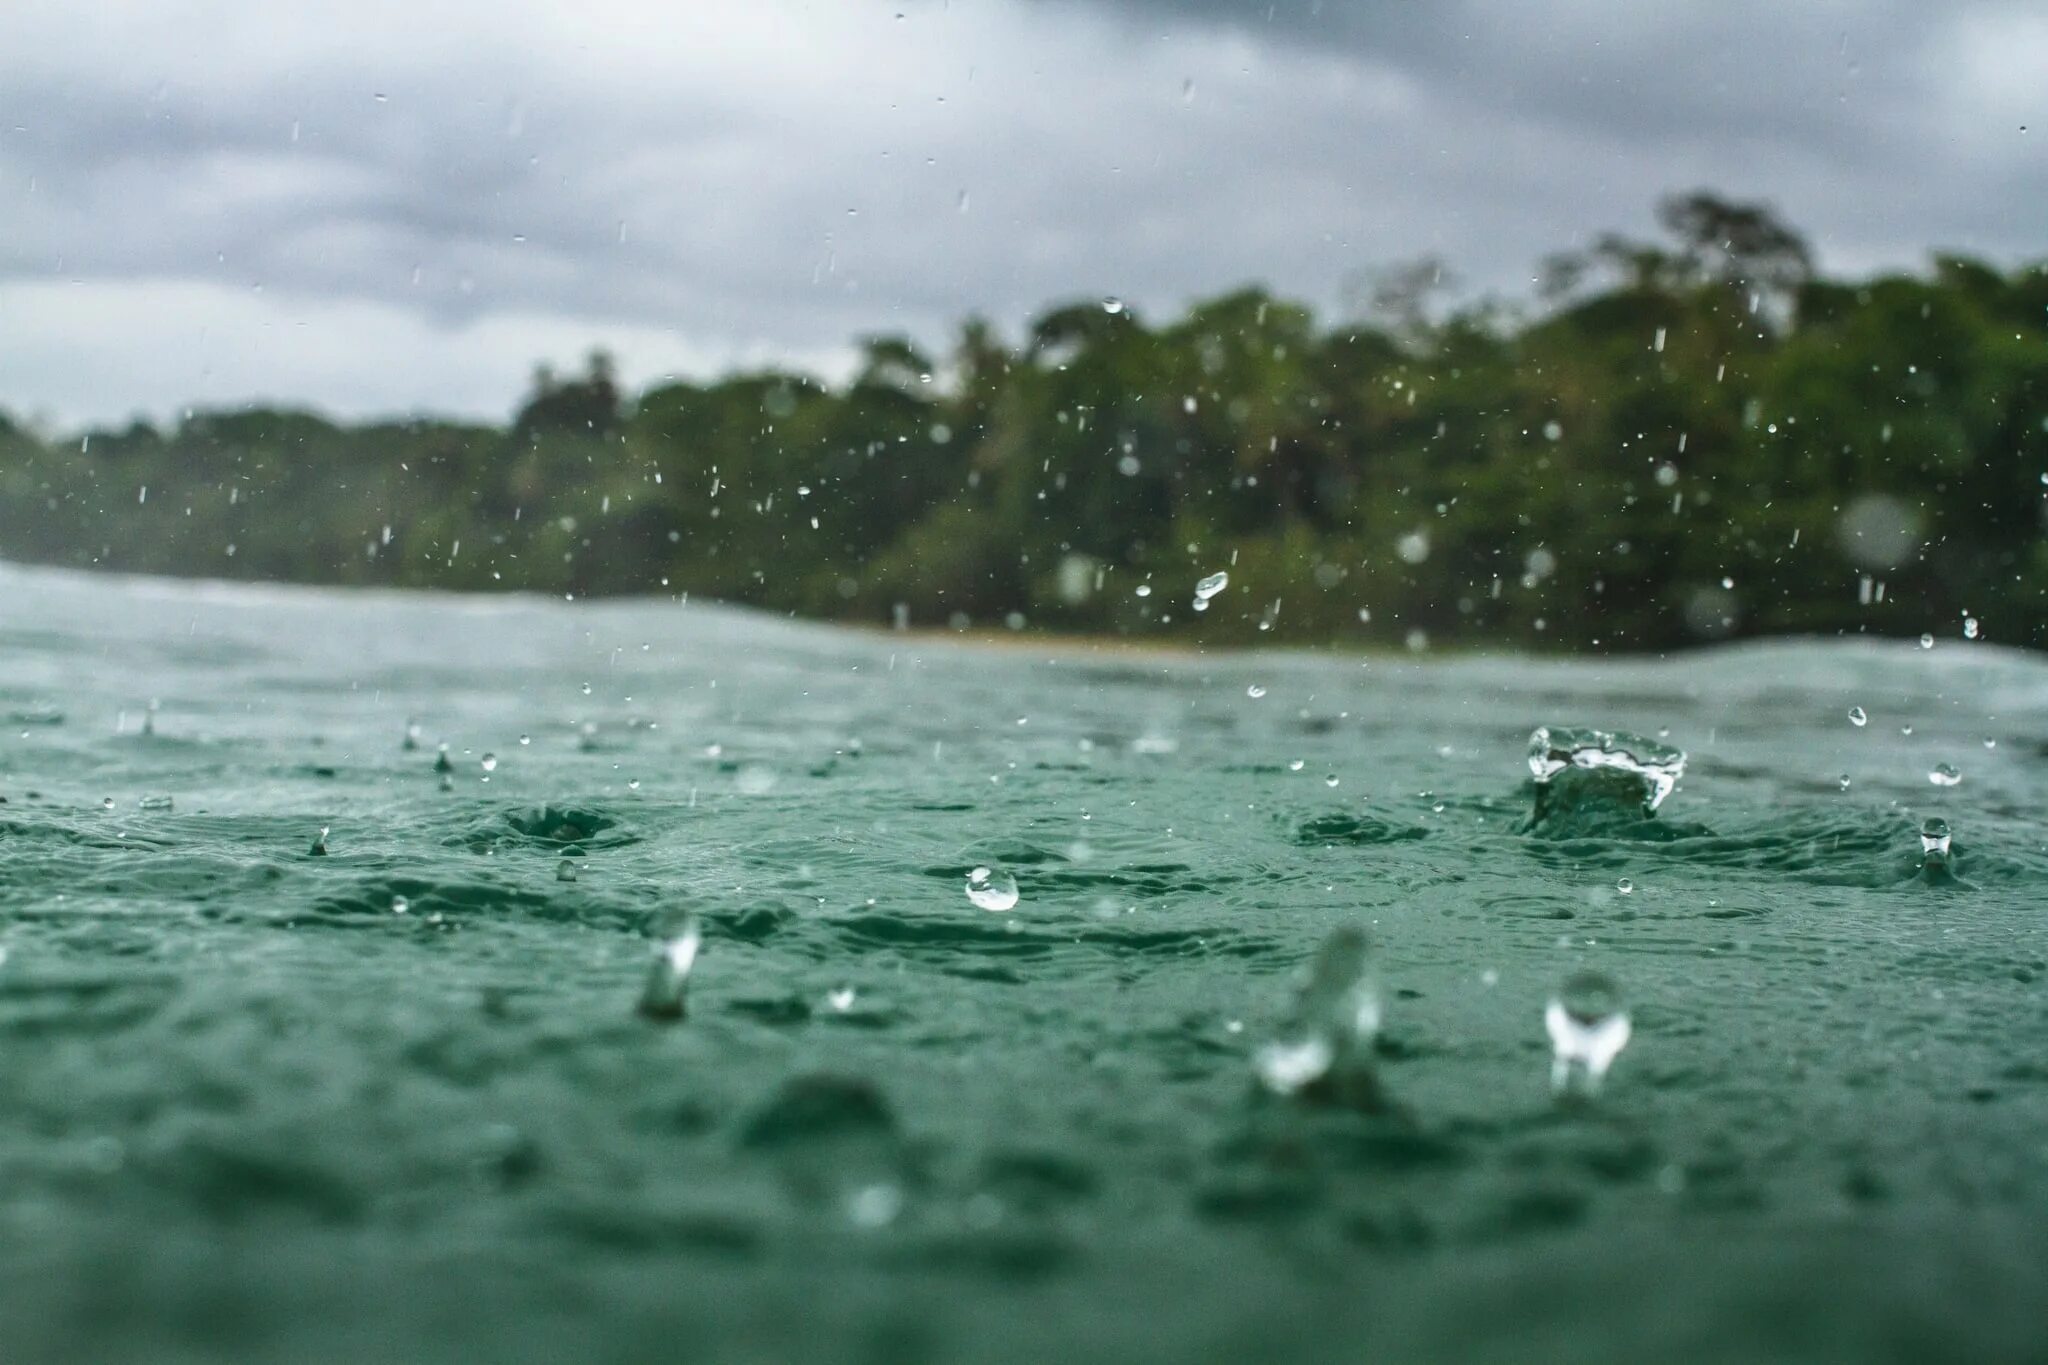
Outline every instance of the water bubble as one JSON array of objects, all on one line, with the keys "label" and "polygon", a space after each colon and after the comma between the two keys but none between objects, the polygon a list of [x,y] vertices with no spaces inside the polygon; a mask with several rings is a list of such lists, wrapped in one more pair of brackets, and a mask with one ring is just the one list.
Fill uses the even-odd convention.
[{"label": "water bubble", "polygon": [[997,912],[1009,911],[1018,904],[1020,896],[1015,877],[1007,872],[985,866],[977,866],[967,874],[966,895],[973,904],[986,911]]},{"label": "water bubble", "polygon": [[1322,1082],[1369,1081],[1373,1046],[1382,1018],[1381,999],[1374,977],[1370,940],[1362,929],[1348,925],[1335,931],[1324,941],[1305,971],[1289,1021],[1274,1040],[1258,1050],[1253,1059],[1255,1074],[1265,1088],[1276,1094],[1293,1095]]},{"label": "water bubble", "polygon": [[308,849],[309,856],[327,856],[329,851],[327,845],[329,827],[322,827]]},{"label": "water bubble", "polygon": [[1623,877],[1618,880],[1616,887],[1617,891],[1623,895],[1631,894],[1636,887],[1631,878]]},{"label": "water bubble", "polygon": [[1867,712],[1860,706],[1852,706],[1847,713],[1848,718],[1853,725],[1859,728],[1866,726],[1868,722]]},{"label": "water bubble", "polygon": [[1262,698],[1267,694],[1267,690],[1264,686],[1257,684],[1252,684],[1247,687],[1247,696],[1253,699],[1258,699]]},{"label": "water bubble", "polygon": [[395,915],[403,915],[409,912],[409,901],[404,895],[394,894],[390,904],[391,913]]},{"label": "water bubble", "polygon": [[1228,587],[1229,577],[1227,572],[1219,570],[1200,579],[1194,589],[1196,600],[1205,603]]},{"label": "water bubble", "polygon": [[1952,836],[1949,823],[1939,816],[1930,816],[1924,822],[1919,833],[1923,854],[1931,862],[1938,860],[1945,861],[1950,852]]},{"label": "water bubble", "polygon": [[1568,978],[1546,1006],[1544,1021],[1553,1047],[1552,1088],[1556,1094],[1596,1094],[1606,1072],[1630,1039],[1631,1021],[1614,981],[1598,971],[1582,971]]},{"label": "water bubble", "polygon": [[669,925],[661,941],[656,945],[653,959],[637,1007],[639,1013],[648,1018],[667,1020],[681,1019],[685,1016],[687,980],[693,968],[701,942],[700,924],[695,913],[685,912]]},{"label": "water bubble", "polygon": [[1939,763],[1928,774],[1928,779],[1931,784],[1944,787],[1952,787],[1958,785],[1962,779],[1960,772],[1953,764]]},{"label": "water bubble", "polygon": [[557,864],[556,879],[561,882],[573,882],[577,880],[578,872],[576,864],[571,860],[564,858]]},{"label": "water bubble", "polygon": [[493,753],[487,752],[481,756],[480,764],[485,773],[494,772],[498,765],[498,757]]},{"label": "water bubble", "polygon": [[1607,732],[1580,727],[1541,726],[1531,734],[1527,762],[1538,788],[1545,788],[1555,776],[1568,768],[1617,770],[1635,775],[1643,784],[1645,811],[1654,812],[1674,789],[1684,770],[1687,754],[1673,746],[1620,732]]}]

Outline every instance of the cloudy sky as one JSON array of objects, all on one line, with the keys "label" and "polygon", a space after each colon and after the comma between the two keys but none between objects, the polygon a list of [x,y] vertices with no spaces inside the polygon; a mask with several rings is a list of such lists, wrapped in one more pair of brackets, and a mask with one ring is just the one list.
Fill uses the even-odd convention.
[{"label": "cloudy sky", "polygon": [[1473,290],[1521,294],[1542,254],[1612,228],[1648,234],[1658,194],[1698,186],[1775,203],[1836,271],[1914,266],[1936,245],[2011,263],[2048,257],[2048,12],[2040,0],[1849,4],[1833,0],[1440,0],[588,0],[359,0],[334,7],[195,0],[7,0],[0,12],[0,406],[59,425],[268,397],[353,415],[422,411],[504,416],[536,359],[573,363],[595,342],[615,350],[630,381],[776,360],[835,373],[853,336],[897,329],[936,343],[974,310],[1012,328],[1050,301],[1115,293],[1152,315],[1251,280],[1338,310],[1372,269],[1433,252]]}]

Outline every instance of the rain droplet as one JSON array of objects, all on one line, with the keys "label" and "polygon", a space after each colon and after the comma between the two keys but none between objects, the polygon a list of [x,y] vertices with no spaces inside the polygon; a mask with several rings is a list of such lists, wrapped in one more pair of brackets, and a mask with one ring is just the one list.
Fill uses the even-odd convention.
[{"label": "rain droplet", "polygon": [[685,1015],[687,980],[693,968],[701,942],[701,929],[695,913],[684,912],[668,929],[662,940],[658,943],[638,1005],[638,1011],[645,1017],[664,1020],[682,1019]]},{"label": "rain droplet", "polygon": [[1102,308],[1105,313],[1113,316],[1121,314],[1124,310],[1125,305],[1121,299],[1114,297],[1105,297],[1102,301]]},{"label": "rain droplet", "polygon": [[449,754],[449,745],[444,742],[439,745],[435,762],[433,766],[435,772],[444,774],[453,773],[453,764]]},{"label": "rain droplet", "polygon": [[1288,763],[1288,770],[1294,772],[1301,772],[1305,767],[1305,760],[1296,758]]},{"label": "rain droplet", "polygon": [[1861,706],[1853,706],[1847,711],[1848,718],[1853,725],[1859,728],[1866,726],[1868,722],[1868,715]]},{"label": "rain droplet", "polygon": [[1943,787],[1953,787],[1959,784],[1962,779],[1960,772],[1955,766],[1947,763],[1942,763],[1937,765],[1928,773],[1928,779],[1931,784]]},{"label": "rain droplet", "polygon": [[1930,633],[1924,633],[1920,638],[1920,647],[1924,650],[1931,650],[1934,646],[1934,636]]},{"label": "rain droplet", "polygon": [[834,1011],[842,1013],[850,1010],[856,999],[856,991],[852,986],[832,989],[828,994],[827,1002]]},{"label": "rain droplet", "polygon": [[980,909],[993,912],[1009,911],[1017,905],[1020,897],[1016,879],[1006,872],[985,866],[977,866],[967,874],[966,893],[969,900]]},{"label": "rain droplet", "polygon": [[521,734],[518,739],[520,746],[530,746],[531,742],[531,737],[527,734]]},{"label": "rain droplet", "polygon": [[1852,781],[1850,775],[1845,773],[1838,777],[1838,784],[1841,790],[1848,791],[1852,785]]},{"label": "rain droplet", "polygon": [[1150,597],[1152,590],[1151,585],[1142,583],[1134,587],[1134,595],[1140,598]]},{"label": "rain droplet", "polygon": [[1945,861],[1950,852],[1952,835],[1948,822],[1941,817],[1931,816],[1924,821],[1920,831],[1920,839],[1924,856],[1930,861],[1940,860]]},{"label": "rain droplet", "polygon": [[1338,775],[1334,774],[1327,774],[1324,780],[1326,787],[1334,788],[1340,785],[1340,779]]},{"label": "rain droplet", "polygon": [[110,796],[102,799],[101,805],[104,810],[113,810],[116,804],[115,799]]},{"label": "rain droplet", "polygon": [[1206,602],[1221,592],[1228,586],[1229,578],[1227,571],[1218,571],[1201,578],[1195,586],[1194,592],[1198,602]]},{"label": "rain droplet", "polygon": [[1619,893],[1623,895],[1631,894],[1635,888],[1633,881],[1627,877],[1623,877],[1618,880],[1616,888]]},{"label": "rain droplet", "polygon": [[486,773],[494,772],[499,763],[496,754],[486,752],[480,759],[481,766]]},{"label": "rain droplet", "polygon": [[558,863],[556,875],[557,880],[561,882],[573,882],[577,880],[578,873],[576,865],[573,861],[565,858]]},{"label": "rain droplet", "polygon": [[391,899],[390,910],[395,915],[403,915],[409,913],[409,900],[405,896],[396,894]]},{"label": "rain droplet", "polygon": [[1253,699],[1258,699],[1262,698],[1267,694],[1267,690],[1264,686],[1257,684],[1252,684],[1247,687],[1247,696]]},{"label": "rain droplet", "polygon": [[587,696],[592,694],[592,685],[587,681],[581,684],[580,690],[583,695]]},{"label": "rain droplet", "polygon": [[1319,948],[1302,977],[1291,1017],[1277,1037],[1256,1052],[1252,1061],[1258,1081],[1274,1094],[1293,1095],[1323,1080],[1340,1081],[1348,1077],[1369,1078],[1373,1046],[1382,1018],[1381,998],[1374,979],[1370,940],[1362,929],[1350,925],[1334,931]]},{"label": "rain droplet", "polygon": [[1582,971],[1568,978],[1545,1007],[1545,1025],[1553,1046],[1552,1087],[1555,1094],[1596,1094],[1606,1072],[1630,1039],[1632,1022],[1613,980],[1598,971]]}]

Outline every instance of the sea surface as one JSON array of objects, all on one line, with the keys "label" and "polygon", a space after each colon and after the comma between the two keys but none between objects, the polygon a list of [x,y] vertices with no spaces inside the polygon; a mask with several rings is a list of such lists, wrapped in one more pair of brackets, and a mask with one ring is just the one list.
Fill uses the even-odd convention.
[{"label": "sea surface", "polygon": [[[0,1360],[67,1361],[2042,1360],[2048,1344],[2048,664],[1990,643],[1777,642],[1650,660],[1185,653],[853,631],[674,601],[578,602],[174,583],[0,568]],[[1262,1084],[1257,1060],[1295,1014],[1304,964],[1349,927],[1365,931],[1381,1024],[1345,1094]],[[1537,822],[1527,740],[1539,724],[1623,730],[1686,750],[1684,777],[1655,815],[1596,800]],[[1586,968],[1619,988],[1633,1031],[1596,1096],[1553,1096],[1545,1002]],[[696,933],[681,1019],[664,1009],[666,945]],[[1919,833],[1931,815],[1953,830],[1951,858],[1930,870]]]}]

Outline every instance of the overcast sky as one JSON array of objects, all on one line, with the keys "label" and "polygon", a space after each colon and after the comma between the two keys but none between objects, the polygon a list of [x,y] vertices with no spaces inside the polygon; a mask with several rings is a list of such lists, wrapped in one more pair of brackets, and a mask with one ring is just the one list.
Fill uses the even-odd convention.
[{"label": "overcast sky", "polygon": [[1936,246],[2012,263],[2048,257],[2048,6],[2042,0],[1879,4],[1770,0],[1500,0],[1496,3],[1305,0],[670,0],[282,5],[184,0],[7,0],[0,8],[0,406],[62,425],[267,397],[350,415],[426,411],[503,417],[538,359],[571,365],[595,342],[613,348],[629,381],[772,361],[836,373],[855,335],[900,329],[935,344],[975,310],[1011,329],[1051,301],[1114,293],[1154,317],[1250,280],[1338,310],[1373,268],[1434,252],[1473,289],[1521,295],[1541,255],[1609,228],[1648,234],[1659,194],[1699,186],[1775,203],[1839,272],[1916,265]]}]

